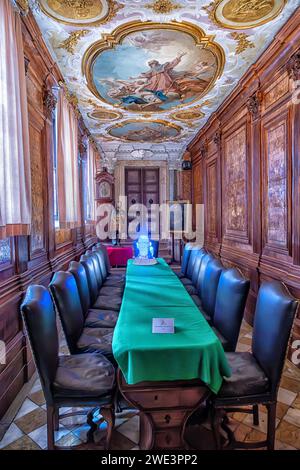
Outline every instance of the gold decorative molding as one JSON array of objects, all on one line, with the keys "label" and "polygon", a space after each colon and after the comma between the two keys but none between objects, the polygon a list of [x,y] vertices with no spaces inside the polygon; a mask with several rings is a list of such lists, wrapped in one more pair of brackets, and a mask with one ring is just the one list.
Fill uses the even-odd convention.
[{"label": "gold decorative molding", "polygon": [[[161,23],[149,21],[134,21],[120,25],[110,34],[104,34],[102,39],[91,44],[84,54],[82,62],[82,74],[86,77],[88,88],[95,97],[106,103],[105,99],[101,96],[96,87],[93,78],[93,67],[97,58],[102,52],[113,49],[118,45],[122,43],[126,37],[132,33],[153,30],[166,30],[182,32],[192,37],[195,42],[195,47],[203,46],[204,50],[209,50],[213,55],[216,61],[216,69],[214,74],[206,89],[193,100],[191,100],[189,104],[199,100],[212,89],[217,79],[222,75],[225,63],[225,54],[223,49],[218,43],[214,42],[214,35],[206,35],[204,31],[199,27],[191,23],[184,21],[181,22],[173,21],[166,23]],[[187,105],[185,103],[176,105],[176,109]],[[141,112],[141,110],[130,109],[130,112]],[[156,110],[155,113],[166,112],[166,110]],[[113,104],[118,108],[123,105]],[[143,109],[142,112],[146,114],[147,110]],[[149,114],[154,111],[148,111]]]},{"label": "gold decorative molding", "polygon": [[70,92],[65,82],[61,81],[59,82],[59,86],[63,88],[65,93],[66,98],[68,101],[72,106],[77,116],[80,117],[81,115],[81,114],[78,108],[78,100],[77,96],[73,93]]},{"label": "gold decorative molding", "polygon": [[85,36],[89,33],[89,30],[78,30],[71,32],[68,38],[61,42],[59,46],[58,47],[66,50],[71,54],[73,54],[78,43],[81,38]]},{"label": "gold decorative molding", "polygon": [[25,15],[29,12],[29,1],[27,0],[16,0],[16,2],[21,11],[22,14]]},{"label": "gold decorative molding", "polygon": [[233,39],[237,42],[236,47],[235,53],[238,55],[245,51],[246,49],[251,48],[255,48],[255,44],[251,41],[248,39],[248,35],[245,33],[232,32],[230,35],[232,39]]},{"label": "gold decorative molding", "polygon": [[200,109],[200,105],[199,107],[195,107],[173,113],[169,116],[173,119],[185,122],[186,121],[192,121],[201,119],[206,116],[205,115]]},{"label": "gold decorative molding", "polygon": [[88,117],[89,117],[94,120],[99,121],[105,122],[108,121],[113,121],[119,119],[123,117],[122,113],[111,110],[107,108],[100,107],[96,107],[94,110],[88,113]]},{"label": "gold decorative molding", "polygon": [[[130,139],[126,137],[117,136],[112,134],[112,131],[117,128],[121,128],[129,124],[134,123],[138,123],[142,125],[146,125],[154,123],[160,124],[165,127],[175,129],[177,132],[176,136],[171,136],[173,137],[168,136],[160,138],[155,139],[155,137],[151,135],[151,142],[155,143],[158,142],[162,142],[171,140],[177,140],[181,135],[182,128],[176,124],[163,120],[155,119],[157,120],[128,119],[130,120],[123,121],[117,124],[115,124],[105,130],[111,138],[120,140],[126,142],[149,142],[146,140],[138,140]],[[141,135],[141,130],[140,133]]]},{"label": "gold decorative molding", "polygon": [[298,49],[298,51],[292,55],[288,62],[287,67],[288,73],[290,78],[296,81],[299,80],[300,80],[300,49]]},{"label": "gold decorative molding", "polygon": [[44,14],[53,19],[64,24],[76,26],[94,26],[107,23],[113,19],[119,10],[126,6],[115,0],[59,0],[61,1],[53,0],[39,0],[40,7]]},{"label": "gold decorative molding", "polygon": [[253,120],[255,120],[259,117],[261,109],[262,97],[260,90],[257,90],[253,95],[249,97],[246,104],[249,112],[250,113]]},{"label": "gold decorative molding", "polygon": [[45,108],[45,112],[46,116],[50,119],[52,116],[54,111],[57,104],[57,98],[53,92],[53,91],[45,87],[44,89],[43,102]]},{"label": "gold decorative molding", "polygon": [[168,14],[174,11],[182,8],[182,6],[181,5],[170,0],[157,0],[145,6],[145,7],[152,10],[154,13],[161,14]]},{"label": "gold decorative molding", "polygon": [[202,8],[208,13],[210,20],[219,26],[229,29],[247,29],[257,27],[267,23],[276,18],[282,11],[287,1],[288,0],[213,0],[212,2]]}]

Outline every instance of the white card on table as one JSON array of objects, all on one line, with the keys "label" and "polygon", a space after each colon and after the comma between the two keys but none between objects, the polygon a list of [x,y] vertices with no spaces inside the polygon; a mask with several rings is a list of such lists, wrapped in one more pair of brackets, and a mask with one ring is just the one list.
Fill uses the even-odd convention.
[{"label": "white card on table", "polygon": [[169,333],[174,334],[174,318],[153,318],[152,321],[152,333]]}]

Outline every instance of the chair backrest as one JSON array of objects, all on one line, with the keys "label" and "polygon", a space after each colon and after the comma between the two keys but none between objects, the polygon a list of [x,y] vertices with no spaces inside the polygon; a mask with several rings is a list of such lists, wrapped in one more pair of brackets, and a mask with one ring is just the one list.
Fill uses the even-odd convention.
[{"label": "chair backrest", "polygon": [[110,274],[111,266],[107,250],[106,246],[100,243],[98,243],[94,246],[104,254],[105,259],[105,263],[108,274],[109,272]]},{"label": "chair backrest", "polygon": [[159,251],[159,241],[157,240],[151,240],[153,239],[150,240],[153,248],[153,257],[156,258],[158,257]]},{"label": "chair backrest", "polygon": [[88,282],[91,304],[93,305],[96,300],[98,296],[98,290],[99,292],[95,271],[93,259],[88,255],[82,255],[80,258],[80,262],[83,266],[86,272],[86,274]]},{"label": "chair backrest", "polygon": [[74,261],[70,262],[68,271],[74,276],[79,294],[81,302],[82,309],[85,315],[91,305],[91,301],[88,282],[85,268],[81,263]]},{"label": "chair backrest", "polygon": [[254,356],[268,377],[271,383],[271,392],[277,393],[285,358],[293,322],[298,306],[297,300],[291,296],[285,285],[278,281],[272,281],[270,282],[264,282],[259,289],[256,306],[254,321],[252,347],[252,351]]},{"label": "chair backrest", "polygon": [[98,288],[99,289],[101,288],[103,281],[101,269],[97,254],[91,250],[88,250],[84,253],[87,255],[91,257],[92,259],[94,264],[94,268],[97,282]]},{"label": "chair backrest", "polygon": [[200,250],[199,251],[195,261],[193,269],[192,278],[191,277],[192,282],[195,287],[197,286],[197,284],[199,273],[200,268],[202,260],[206,253],[205,249],[203,248]]},{"label": "chair backrest", "polygon": [[215,310],[213,321],[214,325],[229,343],[227,351],[235,351],[245,307],[250,285],[250,282],[241,275],[237,269],[233,268],[231,269],[223,270],[219,279],[219,282],[217,290]]},{"label": "chair backrest", "polygon": [[207,266],[209,262],[215,259],[213,255],[209,253],[207,253],[202,258],[197,280],[196,287],[198,291],[200,298],[202,297],[203,283],[204,278],[206,271]]},{"label": "chair backrest", "polygon": [[74,276],[70,273],[61,271],[55,273],[49,285],[52,296],[61,321],[71,355],[77,352],[77,342],[82,332],[84,325],[84,318],[79,295],[76,283]]},{"label": "chair backrest", "polygon": [[93,247],[93,253],[98,257],[98,261],[100,265],[101,272],[103,281],[107,278],[108,274],[108,273],[105,262],[105,257],[102,251],[97,249],[98,248]]},{"label": "chair backrest", "polygon": [[56,323],[56,317],[52,300],[49,291],[43,286],[37,285],[33,285],[28,287],[25,297],[21,305],[21,311],[31,346],[35,362],[41,382],[47,404],[52,404],[52,393],[51,386],[55,378],[58,365],[59,344]]},{"label": "chair backrest", "polygon": [[181,267],[181,273],[185,276],[187,271],[188,263],[191,252],[191,247],[189,243],[186,243],[184,247],[182,258]]},{"label": "chair backrest", "polygon": [[224,268],[220,261],[216,259],[212,259],[207,265],[203,281],[202,297],[201,297],[203,309],[210,317],[213,322],[213,318],[215,309],[216,299],[217,290],[220,276]]},{"label": "chair backrest", "polygon": [[190,254],[187,268],[186,275],[189,279],[192,279],[193,270],[195,261],[196,261],[198,255],[201,248],[199,247],[193,247]]}]

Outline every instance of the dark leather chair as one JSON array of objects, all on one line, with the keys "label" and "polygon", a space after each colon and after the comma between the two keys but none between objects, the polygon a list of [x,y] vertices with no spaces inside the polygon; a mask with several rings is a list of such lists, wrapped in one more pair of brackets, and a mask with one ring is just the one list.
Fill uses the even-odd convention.
[{"label": "dark leather chair", "polygon": [[124,287],[125,283],[125,276],[124,274],[116,273],[112,273],[111,267],[107,250],[105,246],[100,243],[97,243],[91,250],[99,252],[103,255],[107,274],[106,277],[104,284],[106,286],[110,285],[111,286]]},{"label": "dark leather chair", "polygon": [[[21,306],[21,311],[31,346],[35,362],[42,386],[47,408],[47,433],[48,449],[51,450],[55,448],[54,430],[59,427],[59,418],[66,418],[74,413],[69,413],[59,416],[59,407],[96,407],[100,407],[101,414],[108,423],[106,442],[106,449],[109,447],[114,421],[114,409],[113,405],[115,392],[115,375],[114,368],[108,359],[100,354],[84,354],[59,356],[59,343],[56,325],[56,317],[51,298],[47,289],[42,286],[34,285],[28,287],[26,295]],[[96,427],[92,425],[91,431]]]},{"label": "dark leather chair", "polygon": [[96,279],[97,283],[98,291],[99,294],[100,287],[101,289],[103,283],[103,279],[100,265],[98,259],[97,255],[90,250],[85,251],[85,255],[90,257],[91,258],[93,262]]},{"label": "dark leather chair", "polygon": [[112,351],[112,346],[113,328],[93,328],[85,327],[84,322],[84,314],[82,308],[79,294],[74,276],[70,273],[60,271],[55,273],[49,285],[52,296],[61,321],[62,325],[69,349],[72,354],[78,354],[88,352],[100,352],[110,359],[114,361]]},{"label": "dark leather chair", "polygon": [[220,261],[216,259],[214,259],[208,262],[205,272],[202,289],[202,297],[194,295],[191,296],[201,312],[209,324],[213,324],[213,320],[215,308],[217,290],[220,276],[224,268]]},{"label": "dark leather chair", "polygon": [[96,270],[95,271],[97,277],[98,275],[98,270],[100,270],[100,275],[101,285],[100,283],[98,294],[101,295],[106,295],[118,297],[122,298],[123,294],[123,288],[115,286],[114,287],[110,286],[104,286],[104,283],[107,275],[103,265],[101,256],[98,252],[89,250],[87,250],[85,254],[92,257],[97,266]]},{"label": "dark leather chair", "polygon": [[220,340],[225,351],[230,352],[235,351],[245,307],[250,285],[250,282],[241,275],[237,269],[233,268],[222,271],[220,278],[217,291],[215,310],[213,320],[213,329]]},{"label": "dark leather chair", "polygon": [[196,285],[197,290],[197,294],[200,298],[201,300],[203,286],[203,282],[205,275],[206,269],[209,262],[215,259],[213,255],[211,253],[207,253],[202,259],[201,265],[199,270],[198,277]]},{"label": "dark leather chair", "polygon": [[81,302],[82,309],[85,317],[84,324],[85,327],[92,327],[101,328],[106,327],[111,328],[115,327],[118,317],[118,312],[115,311],[94,309],[91,308],[91,301],[88,283],[87,279],[86,272],[82,264],[75,261],[72,261],[69,266],[68,272],[69,272],[74,276],[76,283]]},{"label": "dark leather chair", "polygon": [[190,244],[188,243],[186,243],[183,250],[181,266],[180,272],[176,272],[175,274],[180,278],[186,277],[186,273],[189,259],[191,253]]},{"label": "dark leather chair", "polygon": [[[157,240],[153,240],[151,239],[150,241],[153,248],[153,257],[156,258],[158,257],[159,249],[159,241]],[[138,247],[137,246],[138,240],[135,240],[133,243],[133,245],[134,257],[138,257],[139,253]],[[150,256],[150,253],[149,254]]]},{"label": "dark leather chair", "polygon": [[102,252],[104,256],[105,260],[106,270],[107,268],[107,273],[109,274],[111,270],[111,267],[109,258],[107,250],[105,246],[101,243],[96,243],[96,245],[92,248],[94,248]]},{"label": "dark leather chair", "polygon": [[[213,402],[212,424],[216,442],[217,448],[221,448],[220,437],[220,426],[222,425],[229,433],[231,445],[235,448],[256,447],[266,447],[270,450],[274,449],[276,421],[276,412],[277,394],[280,381],[293,322],[298,306],[297,300],[292,297],[284,284],[277,281],[263,283],[259,290],[255,312],[252,345],[252,353],[231,352],[226,354],[232,373],[230,378],[224,380],[222,387]],[[268,413],[267,441],[247,443],[235,441],[234,436],[226,426],[226,414],[224,418],[224,411],[253,412],[253,408],[246,410],[242,406],[258,406],[259,404],[266,405]],[[238,404],[242,408],[236,408]]]},{"label": "dark leather chair", "polygon": [[192,246],[190,254],[185,277],[180,278],[181,282],[186,286],[187,285],[192,285],[192,278],[194,266],[195,263],[198,255],[202,247],[198,246]]},{"label": "dark leather chair", "polygon": [[114,278],[109,275],[106,268],[105,259],[103,254],[100,250],[93,248],[92,253],[96,255],[98,259],[98,261],[101,271],[103,281],[102,284],[102,288],[103,290],[99,293],[103,293],[108,292],[111,294],[112,292],[118,294],[122,296],[124,289],[125,285],[125,281],[122,275]]},{"label": "dark leather chair", "polygon": [[194,264],[191,282],[192,280],[192,285],[186,285],[185,287],[187,291],[190,295],[197,295],[198,293],[197,285],[198,281],[199,273],[203,257],[206,255],[206,250],[204,249],[199,250],[199,251]]},{"label": "dark leather chair", "polygon": [[88,255],[81,255],[80,261],[84,267],[87,277],[90,294],[91,300],[92,309],[114,310],[118,312],[120,310],[122,299],[119,294],[117,295],[99,295],[99,290],[94,267],[95,265],[94,259]]}]

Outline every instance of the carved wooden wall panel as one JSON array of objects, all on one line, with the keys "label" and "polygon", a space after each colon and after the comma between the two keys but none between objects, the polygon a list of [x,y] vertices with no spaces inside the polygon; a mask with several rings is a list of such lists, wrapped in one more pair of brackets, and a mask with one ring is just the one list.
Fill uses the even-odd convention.
[{"label": "carved wooden wall panel", "polygon": [[223,182],[224,225],[223,223],[224,235],[227,238],[243,238],[247,241],[248,229],[248,225],[247,202],[248,198],[247,189],[247,180],[248,176],[247,165],[247,134],[246,125],[244,124],[224,138]]},{"label": "carved wooden wall panel", "polygon": [[[198,191],[204,176],[205,226],[205,242],[208,249],[219,255],[225,266],[238,266],[249,280],[251,285],[245,312],[246,321],[253,323],[257,293],[262,282],[276,279],[285,283],[294,296],[300,298],[300,106],[293,100],[294,80],[300,79],[299,62],[300,28],[299,29],[300,11],[298,11],[280,32],[277,38],[256,63],[244,76],[234,91],[214,114],[187,149],[193,156],[193,203],[202,199]],[[212,153],[216,153],[216,159],[219,165],[218,176],[222,182],[221,191],[217,192],[217,203],[218,211],[217,224],[223,225],[219,234],[220,249],[210,241],[214,225],[214,219],[211,215],[211,195],[215,193],[215,173],[210,166]],[[296,348],[294,341],[300,341],[300,313],[298,313],[293,330],[289,353],[290,360]],[[208,154],[202,153],[199,161],[198,149],[207,142]],[[205,168],[204,174],[200,176],[199,169],[202,162]]]},{"label": "carved wooden wall panel", "polygon": [[[32,185],[32,220],[31,235],[0,240],[0,339],[5,341],[7,353],[6,365],[0,365],[0,418],[4,413],[24,384],[34,373],[34,365],[29,345],[24,331],[19,308],[25,291],[30,283],[34,282],[47,286],[54,271],[66,268],[71,260],[78,259],[83,252],[96,241],[94,228],[90,227],[86,230],[84,226],[64,232],[56,237],[53,213],[53,191],[52,128],[51,109],[48,108],[45,99],[45,89],[51,90],[62,78],[45,45],[32,15],[28,14],[23,20],[24,52],[29,64],[26,79],[28,102],[29,129]],[[83,140],[83,132],[79,126],[80,139]]]},{"label": "carved wooden wall panel", "polygon": [[290,200],[289,193],[291,189],[290,184],[290,162],[291,162],[289,134],[289,116],[288,111],[282,110],[280,112],[276,111],[268,120],[263,122],[263,179],[264,183],[263,212],[263,243],[264,251],[272,250],[289,255],[290,213],[288,205]]},{"label": "carved wooden wall panel", "polygon": [[45,237],[44,228],[44,180],[42,156],[42,137],[40,132],[31,125],[29,130],[30,140],[31,162],[31,177],[32,211],[31,234],[30,247],[31,245],[31,255],[43,249]]},{"label": "carved wooden wall panel", "polygon": [[216,154],[206,162],[206,197],[207,225],[206,229],[207,233],[207,238],[212,242],[217,239],[217,216],[218,194],[217,187],[218,183],[217,160],[217,156]]}]

